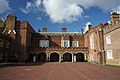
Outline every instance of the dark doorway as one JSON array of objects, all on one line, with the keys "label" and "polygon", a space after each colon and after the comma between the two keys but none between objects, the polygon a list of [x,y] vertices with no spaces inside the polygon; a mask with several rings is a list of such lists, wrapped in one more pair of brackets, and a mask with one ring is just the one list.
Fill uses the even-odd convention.
[{"label": "dark doorway", "polygon": [[64,54],[63,55],[63,61],[66,62],[67,61],[68,62],[72,62],[72,54],[70,53],[66,53]]},{"label": "dark doorway", "polygon": [[38,54],[38,62],[46,62],[46,54],[42,52]]},{"label": "dark doorway", "polygon": [[59,62],[59,54],[57,53],[51,53],[50,56],[50,61],[53,62]]},{"label": "dark doorway", "polygon": [[76,62],[84,62],[84,54],[82,53],[77,53],[76,56]]},{"label": "dark doorway", "polygon": [[29,62],[34,62],[34,58],[35,54],[31,53],[30,55],[29,53]]}]

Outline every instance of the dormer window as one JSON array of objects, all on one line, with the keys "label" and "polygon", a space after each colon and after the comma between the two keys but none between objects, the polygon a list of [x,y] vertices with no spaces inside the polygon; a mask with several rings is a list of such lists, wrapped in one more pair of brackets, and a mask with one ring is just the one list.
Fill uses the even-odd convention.
[{"label": "dormer window", "polygon": [[79,41],[72,41],[72,47],[79,47],[78,42]]},{"label": "dormer window", "polygon": [[62,40],[61,43],[61,47],[70,47],[70,41],[68,40]]},{"label": "dormer window", "polygon": [[64,40],[64,47],[70,47],[69,40]]}]

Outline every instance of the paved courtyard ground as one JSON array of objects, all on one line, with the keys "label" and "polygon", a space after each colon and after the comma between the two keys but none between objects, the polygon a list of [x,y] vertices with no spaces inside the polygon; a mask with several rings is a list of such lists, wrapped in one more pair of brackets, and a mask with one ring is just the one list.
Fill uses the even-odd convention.
[{"label": "paved courtyard ground", "polygon": [[53,63],[37,64],[28,64],[16,65],[4,66],[0,67],[0,80],[120,80],[120,68],[114,68],[104,67],[99,65],[84,63],[72,63],[68,62],[62,63],[53,62]]}]

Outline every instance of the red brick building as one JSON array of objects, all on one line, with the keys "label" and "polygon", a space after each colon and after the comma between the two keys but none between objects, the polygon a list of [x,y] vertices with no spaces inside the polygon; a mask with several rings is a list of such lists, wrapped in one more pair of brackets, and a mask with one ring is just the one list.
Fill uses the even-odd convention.
[{"label": "red brick building", "polygon": [[45,61],[57,62],[55,61],[62,62],[66,61],[75,62],[92,61],[92,62],[96,61],[101,63],[102,64],[111,64],[120,65],[120,53],[119,55],[120,47],[120,40],[119,36],[120,26],[120,14],[119,14],[115,12],[111,14],[111,21],[108,23],[98,25],[95,27],[94,27],[91,25],[87,26],[89,27],[89,30],[84,34],[83,35],[83,30],[80,32],[67,32],[67,28],[62,28],[62,31],[60,32],[49,32],[48,33],[47,28],[43,28],[41,32],[39,28],[37,33],[35,31],[30,24],[26,21],[19,21],[15,15],[9,15],[7,16],[5,21],[4,21],[0,19],[0,61],[19,61],[26,62],[24,61],[35,62],[47,62]]},{"label": "red brick building", "polygon": [[[7,53],[8,59],[7,57],[7,61],[26,61],[27,59],[28,47],[32,46],[31,45],[31,37],[32,33],[33,33],[35,32],[33,28],[31,26],[27,21],[18,21],[16,16],[14,15],[9,15],[7,16],[5,21],[1,21],[2,23],[1,28],[0,26],[1,30],[1,35],[2,35],[6,36],[5,35],[10,37],[9,41],[10,45],[9,50]],[[3,37],[2,39],[4,39]],[[5,30],[2,30],[3,29]]]},{"label": "red brick building", "polygon": [[104,42],[104,48],[106,59],[106,64],[119,65],[120,65],[120,14],[116,12],[113,12],[111,15],[111,20],[108,24],[104,26],[103,32]]},{"label": "red brick building", "polygon": [[66,28],[62,28],[62,32],[47,32],[47,29],[45,28],[43,28],[42,32],[38,32],[33,34],[32,37],[32,45],[30,49],[31,51],[29,53],[29,61],[34,61],[32,62],[37,61],[37,62],[48,61],[59,61],[59,62],[63,61],[67,61],[74,62],[78,61],[82,62],[87,60],[87,56],[88,52],[87,47],[84,47],[84,35],[82,33],[78,32],[67,32],[67,29]]},{"label": "red brick building", "polygon": [[90,59],[87,59],[91,62],[92,61],[93,62],[95,62],[93,61],[98,62],[102,64],[105,62],[104,59],[104,54],[102,54],[104,50],[104,46],[103,31],[103,26],[105,25],[101,24],[95,27],[95,28],[91,25],[88,26],[88,30],[89,29],[85,34],[84,39],[85,37],[85,47],[88,47],[89,54],[88,58]]},{"label": "red brick building", "polygon": [[119,43],[120,39],[119,34],[120,36],[119,31],[120,33],[120,14],[116,12],[113,12],[110,17],[111,17],[111,21],[104,24],[101,24],[95,27],[95,28],[90,25],[89,24],[89,29],[85,34],[84,39],[85,37],[85,47],[88,47],[89,54],[88,58],[89,56],[89,61],[96,61],[102,63],[100,64],[105,64],[120,65],[120,46],[119,48],[120,44]]}]

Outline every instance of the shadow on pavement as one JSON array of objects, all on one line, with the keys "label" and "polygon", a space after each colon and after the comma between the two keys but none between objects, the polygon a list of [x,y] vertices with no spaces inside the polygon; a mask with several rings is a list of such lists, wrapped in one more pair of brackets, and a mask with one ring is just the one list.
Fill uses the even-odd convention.
[{"label": "shadow on pavement", "polygon": [[39,63],[0,63],[0,68],[8,67],[12,67],[23,66],[35,66],[42,65],[48,62],[41,62]]}]

